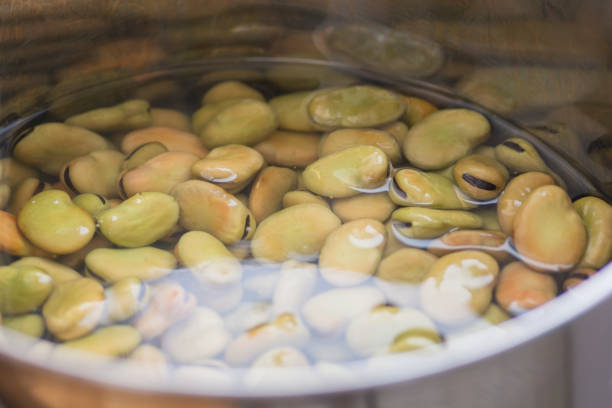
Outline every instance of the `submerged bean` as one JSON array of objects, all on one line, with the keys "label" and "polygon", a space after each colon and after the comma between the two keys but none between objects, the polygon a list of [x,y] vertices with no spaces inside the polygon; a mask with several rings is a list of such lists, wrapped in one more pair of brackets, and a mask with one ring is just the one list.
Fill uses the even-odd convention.
[{"label": "submerged bean", "polygon": [[288,259],[302,259],[306,260],[316,257],[323,245],[327,236],[342,223],[329,209],[317,204],[300,204],[282,210],[270,216],[259,225],[252,239],[251,248],[254,257],[260,261],[275,262],[281,262]]},{"label": "submerged bean", "polygon": [[59,348],[74,350],[96,354],[100,356],[114,358],[129,354],[133,350],[141,343],[141,335],[135,329],[130,326],[124,325],[117,325],[115,326],[109,326],[101,328],[90,334],[81,338],[63,343]]},{"label": "submerged bean", "polygon": [[259,152],[264,158],[267,163],[278,166],[303,168],[315,161],[318,157],[318,148],[320,140],[319,134],[315,133],[304,133],[284,131],[274,131],[269,137],[252,147]]},{"label": "submerged bean", "polygon": [[454,326],[464,325],[474,320],[485,311],[491,302],[493,289],[496,282],[499,269],[498,265],[494,258],[480,251],[459,251],[439,258],[432,266],[420,289],[420,306],[427,315],[443,325]]},{"label": "submerged bean", "polygon": [[172,325],[177,322],[187,318],[192,313],[196,306],[197,301],[193,295],[185,290],[180,284],[168,281],[160,283],[151,288],[151,295],[146,309],[134,320],[133,325],[145,339],[152,339],[157,337],[163,333]]},{"label": "submerged bean", "polygon": [[189,117],[180,111],[170,109],[156,108],[151,108],[152,123],[150,124],[154,127],[166,127],[182,131],[189,132],[191,129],[191,125]]},{"label": "submerged bean", "polygon": [[[352,351],[361,356],[365,357],[390,352],[409,351],[429,346],[441,341],[434,323],[423,313],[415,309],[390,306],[378,306],[352,320],[347,329],[345,338]],[[409,341],[408,336],[415,337]],[[417,341],[417,334],[420,334]]]},{"label": "submerged bean", "polygon": [[448,166],[469,153],[473,148],[482,143],[488,138],[490,131],[490,125],[487,119],[480,113],[465,109],[444,109],[430,114],[411,128],[403,144],[403,153],[410,163],[424,170],[437,170]]},{"label": "submerged bean", "polygon": [[497,159],[510,170],[518,173],[533,172],[538,172],[549,173],[549,169],[533,145],[529,142],[520,138],[509,138],[495,147],[495,154]]},{"label": "submerged bean", "polygon": [[314,193],[331,198],[340,198],[354,196],[365,190],[370,190],[383,186],[386,181],[388,170],[388,159],[383,151],[373,146],[355,146],[330,155],[320,159],[308,166],[303,173],[303,180],[307,189]]},{"label": "submerged bean", "polygon": [[156,156],[139,166],[122,172],[117,179],[117,186],[121,197],[125,199],[138,193],[147,192],[158,192],[168,194],[178,184],[188,180],[192,177],[192,166],[198,161],[198,157],[190,153],[176,152],[167,152]]},{"label": "submerged bean", "polygon": [[518,253],[526,259],[522,260],[536,269],[557,271],[568,270],[579,262],[585,251],[587,243],[587,232],[580,216],[576,211],[568,195],[562,188],[552,185],[538,187],[528,196],[518,211],[513,221],[513,240]]},{"label": "submerged bean", "polygon": [[283,208],[285,208],[300,204],[305,204],[310,203],[319,204],[329,209],[329,205],[326,200],[321,197],[306,191],[289,191],[283,196],[282,203]]},{"label": "submerged bean", "polygon": [[399,234],[409,238],[435,238],[444,234],[455,228],[478,228],[482,227],[483,221],[478,215],[465,211],[453,210],[441,210],[425,208],[411,207],[406,207],[393,211],[391,220],[395,220],[394,225]]},{"label": "submerged bean", "polygon": [[70,280],[77,279],[81,277],[79,273],[70,267],[58,262],[46,258],[30,256],[28,257],[24,257],[12,263],[10,266],[32,266],[40,269],[51,278],[54,284],[59,284]]},{"label": "submerged bean", "polygon": [[456,188],[450,180],[438,174],[431,172],[424,172],[414,169],[402,169],[395,173],[389,187],[389,195],[392,201],[397,204],[403,206],[415,206],[442,209],[467,209],[475,207],[475,205],[465,201],[458,194]]},{"label": "submerged bean", "polygon": [[27,135],[17,142],[13,151],[15,158],[45,173],[57,176],[64,165],[70,161],[76,158],[97,150],[103,150],[111,148],[110,142],[97,134],[83,128],[57,123],[46,123],[37,126]]},{"label": "submerged bean", "polygon": [[498,200],[497,209],[497,214],[500,227],[503,232],[508,235],[512,235],[514,219],[521,206],[531,192],[539,187],[547,185],[554,185],[554,180],[548,174],[537,172],[527,172],[512,179],[505,188]]},{"label": "submerged bean", "polygon": [[142,192],[134,195],[115,207],[98,214],[97,221],[101,232],[107,239],[117,245],[127,247],[139,247],[148,245],[165,236],[177,223],[179,216],[179,206],[177,202],[172,196],[157,192]]},{"label": "submerged bean", "polygon": [[321,138],[318,148],[318,157],[324,157],[350,147],[361,145],[366,145],[375,146],[381,149],[388,157],[389,161],[395,164],[399,163],[402,159],[400,148],[393,136],[383,130],[375,129],[340,129],[327,134]]},{"label": "submerged bean", "polygon": [[92,250],[85,258],[85,262],[88,272],[104,282],[115,283],[127,278],[135,278],[141,280],[154,280],[159,279],[169,274],[176,266],[176,260],[172,253],[164,250],[152,247],[140,247],[138,248],[125,249],[113,248],[100,248]]},{"label": "submerged bean", "polygon": [[150,111],[150,106],[147,101],[134,99],[124,102],[115,106],[100,108],[79,114],[66,119],[65,123],[73,126],[77,126],[94,131],[102,132],[123,131],[144,127],[152,124],[152,117]]},{"label": "submerged bean", "polygon": [[306,301],[302,308],[302,314],[307,323],[316,331],[322,335],[331,336],[336,336],[341,334],[352,319],[385,302],[385,297],[381,291],[373,287],[367,287],[362,287],[333,289],[317,294]]},{"label": "submerged bean", "polygon": [[19,228],[28,239],[38,247],[55,254],[66,254],[76,251],[86,245],[92,238],[96,229],[94,221],[90,214],[74,204],[68,194],[59,190],[48,190],[35,195],[23,208],[19,214],[17,220]]},{"label": "submerged bean", "polygon": [[35,310],[42,305],[52,291],[53,283],[51,277],[38,267],[26,265],[14,266],[0,266],[0,312],[4,315],[28,313]]},{"label": "submerged bean", "polygon": [[503,262],[509,259],[510,255],[505,245],[508,237],[504,234],[497,231],[464,229],[449,232],[429,244],[428,250],[433,253],[440,256],[459,250],[480,250],[496,258],[499,262]]},{"label": "submerged bean", "polygon": [[241,279],[242,273],[242,268],[240,263],[228,249],[223,244],[223,243],[210,234],[202,231],[191,231],[182,235],[175,247],[174,252],[181,263],[191,270],[194,275],[201,283],[211,285],[226,285],[235,283]]},{"label": "submerged bean", "polygon": [[245,239],[250,239],[255,231],[256,225],[255,218],[244,204],[220,187],[210,183],[198,180],[190,180],[177,185],[172,192],[180,207],[180,217],[179,222],[181,226],[188,230],[196,230],[208,232],[225,244],[232,244]]},{"label": "submerged bean", "polygon": [[168,149],[162,144],[158,142],[149,142],[143,144],[136,148],[124,158],[121,167],[121,171],[130,170],[139,166],[145,163],[151,159],[163,153],[168,152]]},{"label": "submerged bean", "polygon": [[43,336],[45,330],[44,319],[39,315],[34,313],[22,315],[3,318],[2,325],[19,333],[34,337],[39,338]]},{"label": "submerged bean", "polygon": [[403,120],[410,126],[413,126],[420,121],[430,114],[438,110],[434,105],[427,101],[421,98],[402,95],[399,95],[400,100],[404,103],[405,107],[405,111],[403,116]]},{"label": "submerged bean", "polygon": [[37,178],[26,178],[16,186],[12,194],[8,211],[15,215],[18,215],[22,208],[30,201],[32,197],[41,192],[51,189],[51,186]]},{"label": "submerged bean", "polygon": [[338,127],[373,127],[394,121],[404,113],[404,105],[395,94],[385,89],[367,85],[358,85],[350,87],[330,89],[317,92],[308,105],[308,112],[311,119],[314,123],[325,126]]},{"label": "submerged bean", "polygon": [[595,269],[587,268],[578,268],[568,274],[567,278],[563,281],[563,290],[565,291],[570,290],[577,286],[584,281],[597,272]]},{"label": "submerged bean", "polygon": [[206,157],[194,163],[192,167],[192,173],[196,176],[222,187],[229,193],[234,194],[244,189],[251,181],[264,165],[264,158],[255,150],[246,146],[241,145],[231,144],[212,149]]},{"label": "submerged bean", "polygon": [[249,197],[249,207],[258,223],[259,223],[272,214],[278,211],[282,208],[282,200],[284,195],[297,187],[297,174],[293,171],[286,168],[270,166],[261,171],[253,183]]},{"label": "submerged bean", "polygon": [[[274,131],[278,125],[274,112],[266,102],[251,99],[240,99],[236,100],[228,100],[206,105],[194,114],[193,126],[206,148],[212,148],[228,144],[242,144],[250,146],[262,141]],[[206,110],[210,110],[209,114]]]},{"label": "submerged bean", "polygon": [[223,319],[214,311],[208,308],[198,307],[191,313],[190,317],[174,326],[164,333],[161,339],[162,349],[170,355],[174,361],[181,363],[189,363],[194,364],[216,356],[223,351],[231,339],[231,336],[225,327]]},{"label": "submerged bean", "polygon": [[114,323],[126,320],[133,316],[145,307],[149,297],[149,289],[147,285],[138,279],[129,277],[121,280],[105,290],[105,300],[106,306],[105,315],[103,319],[105,323]]},{"label": "submerged bean", "polygon": [[461,190],[473,198],[479,200],[489,200],[497,197],[504,187],[509,178],[509,173],[505,167],[494,159],[481,155],[473,154],[459,160],[454,167],[453,172],[455,181]]},{"label": "submerged bean", "polygon": [[343,222],[347,222],[365,218],[374,219],[383,222],[389,218],[396,206],[390,199],[388,194],[383,192],[374,194],[363,194],[352,197],[336,199],[332,200],[332,210]]},{"label": "submerged bean", "polygon": [[501,272],[495,292],[496,299],[500,306],[513,315],[518,315],[535,308],[545,303],[554,298],[557,294],[557,284],[552,276],[536,272],[530,269],[524,264],[520,262],[512,262],[504,267]]},{"label": "submerged bean", "polygon": [[225,81],[217,84],[212,87],[203,95],[202,104],[213,103],[226,100],[237,99],[243,99],[247,98],[256,100],[265,101],[263,95],[255,89],[239,81]]},{"label": "submerged bean", "polygon": [[184,131],[162,126],[155,126],[131,132],[124,136],[121,142],[121,150],[127,155],[133,154],[136,149],[145,144],[155,142],[162,144],[168,151],[173,151],[193,154],[201,158],[205,156],[208,152],[198,137],[188,131]]},{"label": "submerged bean", "polygon": [[82,278],[64,282],[56,285],[48,300],[43,304],[42,313],[48,330],[57,338],[63,340],[71,340],[82,336],[93,330],[101,320],[104,310],[104,288],[96,280],[88,278]]},{"label": "submerged bean", "polygon": [[60,179],[66,188],[75,193],[91,193],[100,195],[111,198],[120,196],[116,185],[116,180],[119,174],[124,158],[123,154],[114,150],[99,150],[77,158],[67,163],[60,172]]},{"label": "submerged bean", "polygon": [[307,342],[310,336],[308,329],[304,325],[295,315],[285,313],[277,317],[272,321],[253,328],[233,340],[228,346],[225,353],[225,359],[232,365],[243,365],[248,363],[262,353],[273,348],[283,346],[295,346],[299,347]]},{"label": "submerged bean", "polygon": [[330,233],[321,249],[319,260],[319,267],[323,278],[334,286],[350,286],[364,282],[373,275],[381,259],[386,239],[386,232],[383,224],[373,219],[362,219],[346,223]]},{"label": "submerged bean", "polygon": [[320,91],[307,91],[303,92],[299,92],[282,95],[272,98],[269,102],[270,106],[274,112],[278,120],[280,129],[299,132],[310,132],[329,129],[327,127],[314,123],[309,116],[308,107],[312,99]]},{"label": "submerged bean", "polygon": [[288,260],[282,264],[279,278],[274,291],[273,300],[273,310],[276,315],[284,313],[298,313],[301,306],[314,292],[317,281],[317,277],[318,273],[316,265],[292,260]]},{"label": "submerged bean", "polygon": [[582,267],[601,268],[612,259],[612,206],[597,197],[584,197],[574,202],[574,206],[576,210],[581,217],[587,230],[588,238],[587,246],[583,257],[580,263]]}]

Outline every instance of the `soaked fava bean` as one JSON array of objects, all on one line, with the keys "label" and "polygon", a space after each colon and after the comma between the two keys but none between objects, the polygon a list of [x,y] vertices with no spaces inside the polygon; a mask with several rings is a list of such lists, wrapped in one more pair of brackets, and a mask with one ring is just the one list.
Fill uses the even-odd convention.
[{"label": "soaked fava bean", "polygon": [[378,148],[373,146],[355,146],[329,155],[316,161],[307,167],[302,174],[304,183],[307,189],[316,194],[331,198],[342,198],[356,195],[365,190],[371,190],[383,186],[386,182],[388,171],[388,162],[386,154]]},{"label": "soaked fava bean", "polygon": [[150,112],[152,119],[151,126],[156,127],[166,127],[186,132],[190,132],[191,128],[191,123],[189,117],[183,113],[179,111],[171,109],[155,108],[151,108]]},{"label": "soaked fava bean", "polygon": [[130,361],[146,367],[148,371],[152,369],[160,373],[165,373],[168,367],[168,362],[164,353],[158,348],[150,344],[142,344],[136,348],[126,357]]},{"label": "soaked fava bean", "polygon": [[31,256],[23,257],[12,263],[10,266],[15,266],[20,267],[25,266],[29,266],[38,268],[51,278],[54,284],[60,284],[67,281],[83,277],[76,271],[68,266],[50,259],[46,258]]},{"label": "soaked fava bean", "polygon": [[106,210],[110,208],[110,204],[103,196],[92,193],[84,193],[76,196],[72,199],[73,203],[94,217],[101,212]]},{"label": "soaked fava bean", "polygon": [[57,284],[41,310],[48,330],[57,338],[61,340],[69,340],[78,338],[94,330],[101,320],[104,312],[104,289],[100,283],[90,278],[80,278]]},{"label": "soaked fava bean", "polygon": [[305,204],[310,203],[319,204],[327,208],[330,208],[326,200],[321,197],[306,191],[289,191],[283,196],[282,203],[283,208],[287,208],[296,205],[301,204]]},{"label": "soaked fava bean", "polygon": [[336,286],[349,286],[363,283],[373,275],[381,259],[386,239],[386,232],[383,224],[376,220],[370,219],[361,219],[346,223],[329,234],[321,250],[319,261],[321,276],[329,283]]},{"label": "soaked fava bean", "polygon": [[361,286],[363,287],[333,289],[317,294],[306,301],[302,308],[302,314],[306,322],[317,332],[323,335],[335,337],[343,333],[346,327],[352,319],[385,302],[385,297],[381,291],[373,287]]},{"label": "soaked fava bean", "polygon": [[368,85],[357,85],[352,87],[330,89],[317,92],[308,104],[308,114],[313,122],[320,125],[332,127],[373,127],[389,123],[399,118],[404,112],[404,105],[399,99],[397,95],[385,89]]},{"label": "soaked fava bean", "polygon": [[528,266],[520,262],[512,262],[504,267],[501,272],[495,292],[496,299],[500,306],[513,315],[518,315],[542,305],[556,297],[557,293],[557,284],[552,276],[531,270]]},{"label": "soaked fava bean", "polygon": [[[292,367],[309,366],[308,360],[304,354],[294,347],[279,347],[270,350],[264,353],[253,362],[252,367],[255,368],[271,368]],[[254,374],[251,371],[247,376]],[[270,373],[265,370],[266,375]]]},{"label": "soaked fava bean", "polygon": [[130,170],[139,166],[145,163],[151,159],[163,153],[169,152],[168,149],[162,144],[158,142],[147,142],[137,147],[125,157],[120,169],[122,171]]},{"label": "soaked fava bean", "polygon": [[0,311],[3,315],[20,314],[31,312],[37,309],[47,299],[53,288],[53,282],[50,276],[38,267],[26,265],[12,266],[0,266]]},{"label": "soaked fava bean", "polygon": [[92,250],[85,258],[88,273],[105,282],[111,283],[115,283],[127,278],[134,278],[147,281],[159,279],[167,275],[176,267],[177,261],[173,254],[167,251],[153,247],[141,247],[128,249],[118,248],[100,248]]},{"label": "soaked fava bean", "polygon": [[147,285],[138,279],[129,277],[118,281],[110,287],[105,290],[105,314],[103,318],[103,323],[117,323],[128,319],[144,308],[149,298],[149,289]]},{"label": "soaked fava bean", "polygon": [[7,317],[3,319],[2,324],[3,326],[20,333],[23,334],[34,337],[39,338],[43,336],[45,329],[44,321],[42,317],[35,313],[32,313],[23,315]]},{"label": "soaked fava bean", "polygon": [[11,194],[11,187],[6,184],[0,184],[0,209],[5,209],[8,205]]},{"label": "soaked fava bean", "polygon": [[529,142],[520,138],[508,138],[495,147],[495,153],[497,160],[512,171],[517,173],[536,172],[549,173],[550,170],[541,157],[533,145]]},{"label": "soaked fava bean", "polygon": [[418,306],[418,291],[421,283],[438,257],[426,251],[414,248],[402,248],[385,257],[380,263],[375,274],[376,280],[376,285],[392,303],[402,306]]},{"label": "soaked fava bean", "polygon": [[132,196],[115,207],[102,212],[96,217],[100,231],[108,240],[117,245],[125,247],[139,247],[149,245],[166,235],[176,224],[179,218],[179,205],[173,196],[157,192],[143,192]]},{"label": "soaked fava bean", "polygon": [[35,127],[31,132],[17,142],[12,153],[16,159],[47,174],[57,176],[65,164],[76,158],[97,150],[104,150],[112,148],[109,142],[99,135],[84,128],[67,125],[60,123],[45,123]]},{"label": "soaked fava bean", "polygon": [[386,125],[381,127],[381,129],[389,134],[394,137],[400,149],[403,144],[403,142],[407,135],[409,130],[408,126],[404,122],[398,121]]},{"label": "soaked fava bean", "polygon": [[482,316],[483,319],[490,324],[495,325],[499,324],[511,318],[512,316],[499,306],[497,304],[491,303],[489,307],[485,311]]},{"label": "soaked fava bean", "polygon": [[365,218],[374,219],[383,222],[389,218],[396,206],[391,200],[388,194],[383,192],[374,194],[363,194],[352,197],[336,199],[332,200],[332,210],[343,222],[347,222]]},{"label": "soaked fava bean", "polygon": [[481,207],[472,211],[481,217],[483,221],[483,229],[493,231],[501,231],[501,227],[499,223],[497,212],[497,206],[492,207],[488,206],[486,207]]},{"label": "soaked fava bean", "polygon": [[595,269],[587,268],[579,268],[569,273],[567,277],[564,281],[562,286],[564,291],[570,290],[577,286],[584,281],[597,272]]},{"label": "soaked fava bean", "polygon": [[149,301],[147,306],[144,310],[133,322],[133,327],[137,329],[144,339],[152,339],[158,337],[174,324],[189,317],[197,305],[197,301],[193,294],[186,291],[180,284],[166,280],[152,287]]},{"label": "soaked fava bean", "polygon": [[244,302],[233,311],[229,315],[225,316],[225,322],[227,329],[234,333],[241,333],[254,327],[267,323],[273,316],[272,303],[262,301],[260,302]]},{"label": "soaked fava bean", "polygon": [[580,216],[575,209],[566,191],[556,185],[548,185],[537,188],[527,197],[514,218],[513,225],[513,241],[517,251],[531,267],[540,270],[560,271],[567,270],[577,264],[584,255],[587,244],[587,232]]},{"label": "soaked fava bean", "polygon": [[499,267],[494,258],[484,252],[476,251],[460,251],[440,257],[432,266],[420,288],[420,307],[430,317],[439,323],[448,326],[460,326],[472,322],[482,314],[491,303],[493,289],[496,283]]},{"label": "soaked fava bean", "polygon": [[223,351],[231,339],[231,335],[225,327],[224,322],[220,315],[211,309],[201,307],[197,307],[186,320],[184,320],[171,328],[162,335],[161,340],[161,348],[175,361],[181,363],[189,363],[194,364],[215,357]]},{"label": "soaked fava bean", "polygon": [[327,134],[321,138],[318,148],[318,157],[324,157],[350,147],[361,145],[369,145],[378,147],[387,155],[390,162],[396,164],[402,161],[402,157],[399,146],[394,137],[382,130],[376,129],[339,129]]},{"label": "soaked fava bean", "polygon": [[210,88],[204,95],[202,99],[202,104],[214,103],[226,100],[237,99],[245,99],[245,98],[265,101],[265,99],[261,93],[255,89],[239,81],[225,81],[217,84]]},{"label": "soaked fava bean", "polygon": [[78,250],[87,244],[93,236],[96,229],[94,221],[90,214],[74,204],[68,194],[59,190],[47,190],[36,195],[23,207],[18,216],[17,221],[19,228],[28,239],[35,245],[54,254],[67,254]]},{"label": "soaked fava bean", "polygon": [[127,355],[140,344],[142,337],[133,327],[125,325],[116,325],[101,328],[86,336],[63,343],[59,348],[65,350],[72,350],[93,353],[99,356],[114,358]]},{"label": "soaked fava bean", "polygon": [[443,109],[430,114],[411,128],[402,146],[404,155],[409,162],[419,168],[426,170],[437,170],[448,166],[470,153],[476,146],[484,142],[489,137],[490,125],[487,119],[480,113],[465,109]]},{"label": "soaked fava bean", "polygon": [[85,259],[88,254],[92,251],[98,248],[109,248],[113,246],[113,244],[99,233],[96,233],[90,242],[83,247],[77,251],[69,254],[59,256],[57,260],[63,264],[71,268],[78,269],[84,265]]},{"label": "soaked fava bean", "polygon": [[241,144],[252,146],[263,140],[277,128],[278,124],[274,112],[266,102],[250,99],[232,99],[205,105],[193,115],[193,126],[195,132],[199,135],[202,142],[208,149],[228,144]]},{"label": "soaked fava bean", "polygon": [[14,256],[23,256],[32,255],[36,252],[43,252],[36,249],[25,237],[20,230],[17,224],[17,218],[11,213],[0,210],[0,231],[3,231],[0,235],[0,250]]},{"label": "soaked fava bean", "polygon": [[114,198],[119,197],[119,192],[117,189],[116,181],[125,157],[122,153],[115,150],[99,150],[77,158],[67,163],[62,169],[60,173],[60,179],[62,183],[69,190],[77,194],[82,193],[89,193],[98,194],[105,197]]},{"label": "soaked fava bean", "polygon": [[303,303],[314,293],[318,274],[317,266],[313,264],[291,260],[282,263],[280,274],[273,296],[273,311],[275,315],[279,315],[283,313],[298,313]]},{"label": "soaked fava bean", "polygon": [[11,188],[15,187],[26,179],[31,178],[37,178],[39,175],[36,170],[11,157],[0,158],[0,180]]},{"label": "soaked fava bean", "polygon": [[188,153],[193,154],[201,158],[207,156],[208,150],[202,144],[201,140],[195,135],[188,131],[184,131],[162,126],[156,126],[132,131],[123,137],[121,143],[121,150],[127,155],[133,154],[136,149],[147,143],[157,142],[163,145],[169,151]]},{"label": "soaked fava bean", "polygon": [[453,169],[453,173],[455,181],[461,190],[471,197],[478,200],[489,200],[498,196],[505,186],[509,178],[509,174],[506,168],[499,162],[486,156],[473,154],[460,159],[455,165]]},{"label": "soaked fava bean", "polygon": [[308,112],[308,107],[311,100],[321,91],[304,91],[277,96],[273,98],[268,102],[274,112],[279,124],[280,129],[299,132],[311,132],[325,130],[329,130],[330,127],[315,123],[311,119]]},{"label": "soaked fava bean", "polygon": [[449,232],[440,237],[429,244],[428,250],[436,255],[440,256],[460,250],[480,250],[490,255],[500,262],[506,262],[511,256],[505,245],[508,237],[502,233],[497,231],[481,230],[463,229]]},{"label": "soaked fava bean", "polygon": [[48,183],[44,182],[37,178],[26,178],[16,186],[11,196],[8,211],[17,216],[26,203],[30,201],[32,197],[41,192],[51,189],[51,187]]},{"label": "soaked fava bean", "polygon": [[173,189],[172,193],[180,207],[180,215],[179,222],[182,227],[188,230],[196,230],[208,232],[225,244],[231,245],[241,240],[248,240],[253,236],[256,226],[255,218],[244,204],[220,187],[214,184],[198,180],[191,180],[179,184]]},{"label": "soaked fava bean", "polygon": [[264,140],[252,147],[256,150],[264,157],[265,161],[271,165],[290,167],[302,168],[306,167],[318,158],[318,146],[321,139],[319,133],[308,133],[285,131],[276,130]]},{"label": "soaked fava bean", "polygon": [[239,261],[235,257],[224,245],[224,244],[212,235],[202,231],[191,231],[182,235],[174,248],[174,252],[180,263],[184,265],[191,270],[195,277],[203,284],[216,285],[228,285],[238,282],[242,276],[242,267]]},{"label": "soaked fava bean", "polygon": [[121,197],[125,199],[138,193],[147,192],[158,192],[167,194],[178,184],[188,180],[192,177],[192,167],[198,160],[198,156],[189,153],[177,152],[167,152],[156,156],[141,165],[121,173],[116,180],[117,188]]},{"label": "soaked fava bean", "polygon": [[588,236],[587,246],[583,257],[580,263],[581,267],[601,268],[612,259],[612,206],[599,198],[590,196],[584,197],[574,202],[574,207],[582,219],[586,228]]},{"label": "soaked fava bean", "polygon": [[264,165],[264,159],[260,153],[249,147],[241,145],[231,144],[212,149],[208,155],[204,158],[195,162],[192,167],[192,171],[193,175],[224,188],[229,194],[234,194],[244,189],[251,181]]},{"label": "soaked fava bean", "polygon": [[393,224],[398,233],[405,237],[412,238],[436,238],[456,228],[481,228],[483,223],[482,219],[477,215],[466,211],[452,210],[441,210],[425,208],[411,207],[405,207],[395,210],[392,215]]},{"label": "soaked fava bean", "polygon": [[[391,352],[409,351],[408,343],[416,349],[424,347],[441,342],[433,321],[423,313],[415,309],[409,308],[400,308],[393,306],[378,306],[352,320],[346,331],[346,342],[353,352],[360,356],[365,357]],[[416,330],[424,332],[418,338]],[[410,341],[404,337],[411,336],[415,337]]]},{"label": "soaked fava bean", "polygon": [[495,159],[496,161],[495,147],[491,146],[482,145],[478,147],[474,150],[474,154],[487,157],[491,159]]},{"label": "soaked fava bean", "polygon": [[427,101],[421,98],[402,95],[399,95],[400,100],[404,103],[405,107],[405,111],[403,116],[403,120],[410,126],[414,125],[423,119],[430,114],[438,110],[434,105]]},{"label": "soaked fava bean", "polygon": [[414,169],[403,169],[395,173],[389,187],[389,195],[392,201],[397,204],[403,206],[415,206],[442,209],[466,209],[473,208],[476,206],[464,200],[457,194],[456,188],[450,180],[438,174],[431,172],[424,172]]},{"label": "soaked fava bean", "polygon": [[297,316],[287,313],[280,315],[273,320],[267,323],[253,328],[239,336],[229,343],[225,352],[225,360],[231,365],[242,365],[247,364],[262,353],[276,347],[287,346],[292,346],[299,347],[305,344],[310,338],[310,334],[305,325],[301,322]]},{"label": "soaked fava bean", "polygon": [[554,185],[554,180],[547,174],[539,172],[528,172],[512,178],[498,199],[497,210],[497,215],[501,231],[508,235],[512,235],[514,219],[521,206],[531,192],[539,187],[547,185]]},{"label": "soaked fava bean", "polygon": [[66,119],[65,123],[69,125],[76,126],[98,132],[107,132],[122,131],[140,128],[148,126],[152,123],[152,117],[150,111],[150,106],[147,101],[135,99],[136,100],[130,100],[114,106],[101,108],[96,109],[73,116]]},{"label": "soaked fava bean", "polygon": [[254,258],[260,261],[271,262],[280,262],[290,259],[297,259],[308,260],[316,257],[320,251],[326,239],[330,233],[340,226],[341,220],[328,209],[318,204],[300,204],[283,209],[265,219],[256,229],[251,244],[251,250]]},{"label": "soaked fava bean", "polygon": [[259,173],[252,186],[249,197],[249,208],[252,212],[257,222],[259,223],[272,214],[278,211],[282,208],[282,200],[285,194],[297,187],[297,174],[293,171],[289,169],[281,167],[270,166],[265,168]]}]

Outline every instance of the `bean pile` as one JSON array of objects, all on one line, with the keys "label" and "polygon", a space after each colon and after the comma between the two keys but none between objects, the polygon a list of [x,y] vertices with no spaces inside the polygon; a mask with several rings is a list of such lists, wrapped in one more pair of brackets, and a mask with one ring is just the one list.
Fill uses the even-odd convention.
[{"label": "bean pile", "polygon": [[499,322],[537,307],[575,286],[609,262],[612,255],[612,206],[591,195],[572,201],[561,178],[550,169],[530,142],[512,137],[495,146],[487,144],[492,128],[484,115],[468,109],[439,109],[427,101],[368,84],[283,94],[266,101],[259,91],[243,83],[226,80],[208,89],[192,118],[176,110],[151,108],[145,100],[133,100],[72,116],[62,123],[42,123],[15,141],[12,157],[2,158],[0,194],[0,249],[8,255],[8,265],[0,267],[0,309],[4,327],[57,343],[57,348],[87,351],[110,358],[124,358],[160,367],[293,367],[442,347],[448,335]]}]

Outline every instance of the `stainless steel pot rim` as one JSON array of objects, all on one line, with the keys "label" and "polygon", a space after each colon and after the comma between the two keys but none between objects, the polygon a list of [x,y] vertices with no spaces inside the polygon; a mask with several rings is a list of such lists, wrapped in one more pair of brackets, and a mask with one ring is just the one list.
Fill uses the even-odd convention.
[{"label": "stainless steel pot rim", "polygon": [[[311,396],[356,391],[410,381],[457,369],[463,366],[481,361],[514,348],[560,328],[594,307],[612,294],[612,263],[608,263],[596,274],[574,289],[534,310],[503,323],[456,338],[446,347],[432,354],[422,355],[407,353],[378,358],[372,363],[357,361],[342,364],[354,375],[350,381],[327,379],[322,382],[297,381],[293,386],[283,382],[281,387],[275,382],[255,387],[218,387],[214,383],[198,382],[171,382],[161,378],[152,378],[143,368],[139,376],[137,372],[116,370],[109,364],[101,366],[86,365],[82,359],[76,359],[43,361],[38,355],[31,353],[25,337],[0,328],[0,333],[6,340],[0,342],[0,357],[59,375],[95,382],[99,384],[135,392],[238,399]],[[345,70],[356,72],[355,68],[344,64],[289,58],[278,59],[256,58],[243,58],[220,61],[218,66],[240,63],[268,64],[272,63],[301,64]],[[425,88],[432,92],[448,94],[449,90],[417,80],[410,80],[402,82]],[[375,78],[380,74],[359,69],[358,73]],[[153,78],[164,73],[163,68],[159,74],[152,72],[142,77]],[[497,116],[480,107],[476,108],[490,116]],[[385,78],[396,82],[398,78]]]}]

